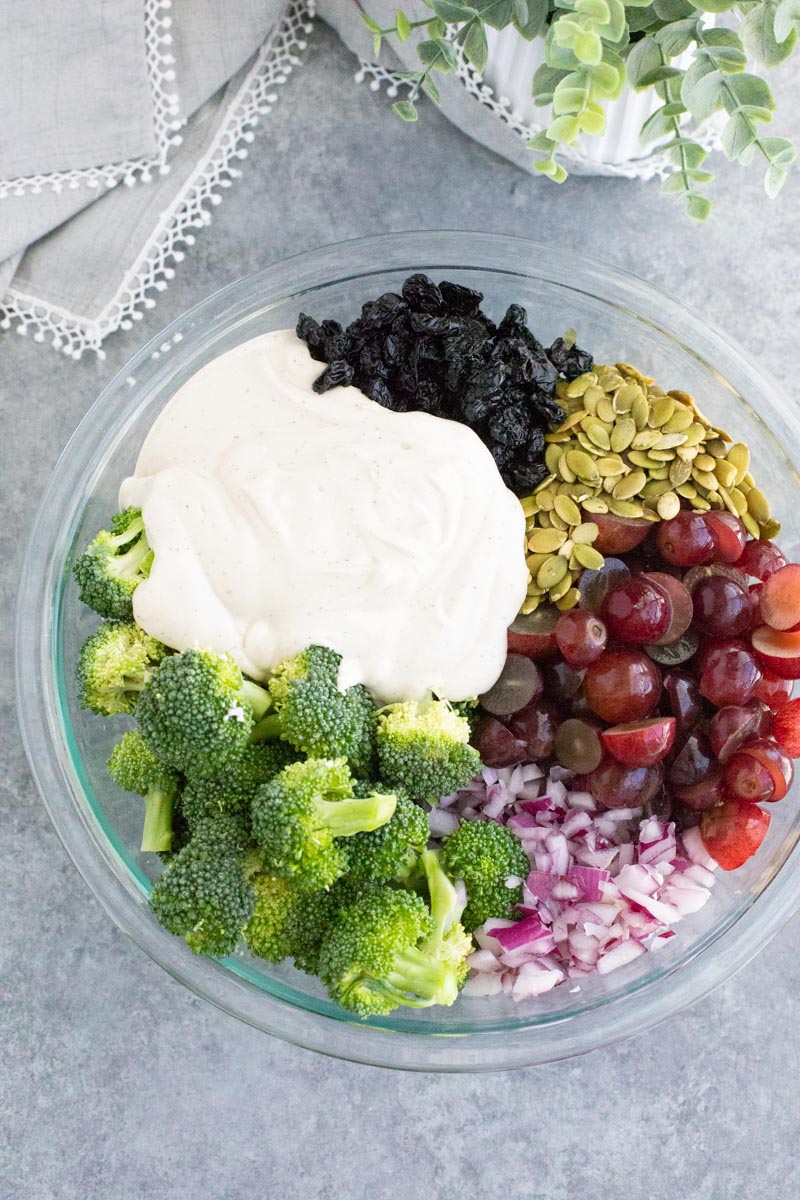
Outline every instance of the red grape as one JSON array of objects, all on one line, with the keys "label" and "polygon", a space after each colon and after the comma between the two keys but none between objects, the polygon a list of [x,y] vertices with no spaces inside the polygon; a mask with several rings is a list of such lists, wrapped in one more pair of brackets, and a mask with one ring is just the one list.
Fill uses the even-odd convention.
[{"label": "red grape", "polygon": [[713,538],[701,514],[684,510],[675,517],[660,523],[657,528],[656,538],[658,547],[664,559],[668,562],[678,566],[690,567],[696,565],[710,562],[714,559],[715,548]]},{"label": "red grape", "polygon": [[724,803],[703,814],[700,823],[700,833],[707,851],[724,870],[735,870],[751,857],[763,842],[770,823],[770,815],[755,804]]},{"label": "red grape", "polygon": [[704,514],[704,519],[714,542],[716,560],[725,563],[735,563],[741,557],[747,538],[747,531],[740,518],[725,511],[712,510]]},{"label": "red grape", "polygon": [[800,626],[800,564],[789,564],[772,573],[763,585],[760,598],[760,608],[764,621],[772,628],[779,631],[794,630]]},{"label": "red grape", "polygon": [[778,709],[791,698],[794,685],[792,680],[783,678],[765,670],[753,693],[753,698],[761,700],[774,710]]},{"label": "red grape", "polygon": [[621,764],[636,766],[650,766],[664,759],[671,748],[675,738],[676,722],[674,717],[654,717],[638,722],[634,722],[613,726],[601,733],[602,746]]},{"label": "red grape", "polygon": [[491,688],[480,697],[481,708],[494,716],[505,717],[523,708],[540,695],[543,689],[543,678],[535,663],[525,656],[514,654],[509,654],[500,676]]},{"label": "red grape", "polygon": [[592,514],[591,519],[598,527],[599,533],[593,544],[602,555],[617,555],[626,553],[632,550],[642,542],[651,528],[650,522],[642,518],[622,517],[610,514]]},{"label": "red grape", "polygon": [[565,704],[571,700],[579,693],[585,674],[585,670],[579,670],[562,661],[558,661],[545,666],[544,675],[545,686],[544,693],[548,699],[560,704]]},{"label": "red grape", "polygon": [[553,705],[542,701],[537,701],[513,715],[508,722],[509,728],[515,737],[524,744],[526,758],[534,761],[551,756],[553,752],[555,738],[560,722],[558,711]]},{"label": "red grape", "polygon": [[664,677],[663,686],[668,698],[670,709],[676,720],[678,734],[686,733],[696,725],[702,712],[702,702],[700,698],[696,679],[686,671],[677,669],[669,672]]},{"label": "red grape", "polygon": [[712,644],[704,653],[700,677],[700,694],[717,707],[746,703],[751,697],[761,675],[756,659],[745,643],[738,641],[725,641]]},{"label": "red grape", "polygon": [[692,598],[688,590],[680,580],[664,572],[657,571],[653,572],[648,571],[642,577],[664,591],[672,607],[670,623],[664,634],[659,639],[653,639],[654,645],[671,645],[686,633],[693,619],[693,607]]},{"label": "red grape", "polygon": [[784,798],[792,782],[794,771],[790,757],[771,738],[763,738],[743,745],[731,758],[726,769],[726,782],[729,788],[738,798],[746,800],[763,800],[775,802]]},{"label": "red grape", "polygon": [[699,642],[699,636],[693,629],[689,629],[675,641],[668,644],[645,644],[644,648],[651,659],[664,666],[673,667],[686,662],[697,653]]},{"label": "red grape", "polygon": [[751,738],[766,736],[770,731],[772,719],[769,709],[761,701],[753,700],[745,705],[726,706],[717,710],[710,723],[709,736],[711,747],[721,763],[725,762],[745,742]]},{"label": "red grape", "polygon": [[780,550],[772,542],[761,539],[748,540],[741,555],[735,564],[741,571],[750,576],[764,581],[781,568],[786,565],[786,559]]},{"label": "red grape", "polygon": [[608,631],[603,621],[592,612],[578,609],[573,609],[560,615],[556,627],[556,637],[559,649],[569,665],[576,668],[582,668],[597,660],[604,651],[608,638]]},{"label": "red grape", "polygon": [[669,783],[676,788],[684,788],[708,779],[714,773],[717,763],[708,738],[702,732],[694,732],[689,735],[684,745],[670,766],[668,773]]},{"label": "red grape", "polygon": [[478,751],[482,761],[486,766],[497,767],[509,766],[525,760],[526,754],[526,744],[517,738],[502,722],[491,716],[486,716],[478,720],[472,734],[471,743]]},{"label": "red grape", "polygon": [[762,625],[751,634],[751,641],[757,660],[761,667],[784,679],[793,680],[800,678],[800,631],[779,632],[766,625]]},{"label": "red grape", "polygon": [[555,755],[561,767],[579,774],[588,774],[598,766],[602,758],[602,749],[596,730],[586,722],[575,719],[568,719],[560,725],[555,737]]},{"label": "red grape", "polygon": [[650,715],[657,703],[661,689],[661,674],[658,668],[644,653],[626,647],[608,649],[599,660],[588,667],[584,681],[584,693],[591,709],[604,720],[616,724],[642,719]]},{"label": "red grape", "polygon": [[725,783],[722,768],[717,765],[707,779],[701,780],[694,784],[674,789],[676,797],[684,804],[698,811],[707,810],[721,803],[726,797]]},{"label": "red grape", "polygon": [[772,733],[777,743],[793,758],[800,758],[800,698],[782,705],[775,714]]},{"label": "red grape", "polygon": [[665,634],[670,624],[672,613],[672,605],[664,590],[648,581],[645,576],[631,578],[621,583],[607,595],[603,608],[603,614],[611,635],[624,642],[633,643],[655,642]]},{"label": "red grape", "polygon": [[605,598],[609,591],[619,583],[630,577],[630,569],[620,558],[606,557],[603,567],[596,570],[587,569],[581,572],[577,585],[579,596],[578,608],[600,614]]},{"label": "red grape", "polygon": [[693,593],[694,621],[696,628],[702,632],[713,637],[735,637],[752,627],[753,608],[749,590],[735,582],[720,575],[713,575],[697,583]]},{"label": "red grape", "polygon": [[518,616],[508,630],[508,650],[512,653],[522,654],[531,659],[543,658],[556,650],[555,628],[558,614],[553,608],[541,607],[533,613]]},{"label": "red grape", "polygon": [[645,805],[657,794],[663,783],[663,769],[660,763],[651,766],[637,767],[627,767],[608,757],[588,777],[589,789],[594,799],[604,808],[637,807]]}]

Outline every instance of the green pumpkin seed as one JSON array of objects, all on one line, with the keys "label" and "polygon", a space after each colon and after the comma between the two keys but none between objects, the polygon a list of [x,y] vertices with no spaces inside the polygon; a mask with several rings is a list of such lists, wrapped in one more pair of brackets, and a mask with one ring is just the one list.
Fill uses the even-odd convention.
[{"label": "green pumpkin seed", "polygon": [[561,518],[555,510],[549,514],[552,528],[566,532],[568,531],[569,527],[568,523]]},{"label": "green pumpkin seed", "polygon": [[620,480],[615,486],[612,494],[615,499],[627,500],[634,496],[643,488],[647,481],[647,477],[643,471],[639,470],[632,472],[627,476]]},{"label": "green pumpkin seed", "polygon": [[669,479],[657,480],[651,478],[642,490],[641,494],[641,498],[648,503],[652,503],[671,490],[671,485]]},{"label": "green pumpkin seed", "polygon": [[[594,480],[600,477],[593,459],[585,451],[576,450],[566,451],[564,458],[569,469],[575,475],[567,482],[574,482],[576,477],[586,480]],[[563,463],[558,463],[560,469]]]},{"label": "green pumpkin seed", "polygon": [[599,497],[594,497],[583,502],[582,507],[584,511],[590,514],[606,514],[609,510],[609,506],[607,502]]},{"label": "green pumpkin seed", "polygon": [[612,498],[609,502],[609,507],[611,512],[618,516],[631,517],[642,517],[644,510],[642,505],[636,502],[629,500],[616,498]]},{"label": "green pumpkin seed", "polygon": [[594,542],[599,535],[599,527],[593,522],[583,522],[576,527],[572,532],[572,540],[574,544],[590,544]]},{"label": "green pumpkin seed", "polygon": [[665,433],[680,433],[685,432],[694,422],[694,415],[691,409],[682,405],[677,405],[673,414],[666,424],[662,428]]},{"label": "green pumpkin seed", "polygon": [[638,393],[634,399],[631,410],[631,415],[636,425],[637,430],[644,430],[647,424],[650,411],[647,399],[640,389]]},{"label": "green pumpkin seed", "polygon": [[769,503],[763,493],[757,488],[753,487],[747,494],[747,502],[748,510],[760,525],[769,520],[771,514]]},{"label": "green pumpkin seed", "polygon": [[677,458],[691,464],[699,452],[696,446],[685,446],[678,447],[675,452]]},{"label": "green pumpkin seed", "polygon": [[527,517],[534,515],[539,511],[539,502],[537,496],[529,496],[521,499],[520,503],[524,514]]},{"label": "green pumpkin seed", "polygon": [[722,438],[717,437],[706,441],[705,446],[706,452],[716,459],[727,459],[728,446]]},{"label": "green pumpkin seed", "polygon": [[687,433],[662,433],[659,439],[655,444],[654,448],[659,451],[673,450],[685,443],[687,439]]},{"label": "green pumpkin seed", "polygon": [[709,501],[700,495],[698,495],[690,501],[693,508],[698,511],[705,512],[709,511],[711,507]]},{"label": "green pumpkin seed", "polygon": [[554,505],[555,511],[562,520],[566,522],[568,526],[574,526],[580,524],[581,518],[579,508],[572,499],[565,495],[556,495]]},{"label": "green pumpkin seed", "polygon": [[653,448],[648,453],[652,461],[656,464],[660,465],[666,463],[670,463],[674,460],[675,454],[673,449],[665,449]]},{"label": "green pumpkin seed", "polygon": [[540,512],[549,512],[553,511],[555,495],[554,490],[548,489],[538,494],[537,499],[539,504]]},{"label": "green pumpkin seed", "polygon": [[716,475],[710,472],[701,470],[694,468],[692,474],[695,483],[706,489],[710,492],[718,490],[719,484]]},{"label": "green pumpkin seed", "polygon": [[661,437],[660,430],[643,429],[636,434],[631,444],[633,449],[648,450],[654,447]]},{"label": "green pumpkin seed", "polygon": [[658,499],[656,508],[659,516],[663,520],[669,520],[675,517],[681,509],[680,500],[677,494],[672,491],[668,491]]},{"label": "green pumpkin seed", "polygon": [[648,419],[649,426],[653,428],[662,428],[671,418],[675,409],[675,401],[671,397],[665,396],[655,400],[655,402],[652,406]]},{"label": "green pumpkin seed", "polygon": [[732,464],[725,459],[715,460],[714,472],[721,486],[730,487],[735,484],[736,471]]},{"label": "green pumpkin seed", "polygon": [[656,466],[651,467],[649,471],[650,478],[653,480],[667,480],[669,475],[669,466],[665,463],[656,467]]},{"label": "green pumpkin seed", "polygon": [[636,434],[637,430],[635,423],[630,417],[622,417],[616,424],[610,435],[610,446],[612,450],[618,453],[627,449],[631,444]]},{"label": "green pumpkin seed", "polygon": [[760,536],[769,540],[774,538],[779,534],[781,527],[781,523],[772,517],[761,525]]},{"label": "green pumpkin seed", "polygon": [[749,511],[746,511],[741,514],[741,518],[751,536],[755,538],[760,538],[761,534],[759,524]]},{"label": "green pumpkin seed", "polygon": [[727,453],[727,461],[733,465],[736,471],[736,477],[735,482],[738,487],[744,481],[745,477],[748,472],[750,463],[750,453],[748,448],[745,443],[738,442],[729,447]]},{"label": "green pumpkin seed", "polygon": [[690,464],[681,459],[676,457],[671,464],[669,471],[669,479],[673,486],[677,487],[682,484],[686,483],[690,478],[692,469]]},{"label": "green pumpkin seed", "polygon": [[523,602],[520,611],[520,615],[528,615],[536,611],[541,602],[540,598],[537,596],[531,596]]},{"label": "green pumpkin seed", "polygon": [[580,598],[580,593],[576,588],[572,587],[565,595],[555,602],[556,608],[560,611],[568,611],[576,606]]},{"label": "green pumpkin seed", "polygon": [[679,495],[692,501],[697,495],[697,491],[694,485],[689,482],[688,482],[675,486],[675,489]]},{"label": "green pumpkin seed", "polygon": [[586,569],[599,570],[604,564],[604,558],[593,546],[582,544],[577,544],[574,550],[574,554],[577,561]]},{"label": "green pumpkin seed", "polygon": [[551,602],[555,603],[563,597],[572,588],[573,579],[571,574],[568,570],[560,582],[550,588],[548,597]]},{"label": "green pumpkin seed", "polygon": [[625,464],[620,458],[602,457],[596,461],[596,465],[599,475],[604,478],[613,478],[625,474],[626,470]]},{"label": "green pumpkin seed", "polygon": [[592,443],[600,449],[607,451],[611,449],[609,434],[605,427],[598,420],[591,420],[584,423],[583,427],[586,434]]},{"label": "green pumpkin seed", "polygon": [[545,453],[545,463],[550,473],[555,474],[558,468],[558,464],[564,452],[563,448],[559,445],[550,443],[546,448]]},{"label": "green pumpkin seed", "polygon": [[560,458],[558,465],[558,474],[564,482],[573,483],[576,481],[576,475],[570,467],[568,462],[569,450]]},{"label": "green pumpkin seed", "polygon": [[747,510],[747,498],[740,488],[735,487],[730,489],[730,496],[731,500],[734,505],[737,515],[742,516]]},{"label": "green pumpkin seed", "polygon": [[612,425],[616,417],[610,397],[604,393],[597,406],[596,413],[599,419]]},{"label": "green pumpkin seed", "polygon": [[540,567],[536,577],[537,585],[547,591],[560,582],[568,572],[568,563],[566,559],[557,555],[551,558]]},{"label": "green pumpkin seed", "polygon": [[574,412],[569,414],[565,419],[558,427],[558,432],[565,432],[580,424],[583,419],[585,414],[582,408],[578,408]]},{"label": "green pumpkin seed", "polygon": [[703,452],[698,453],[694,461],[694,466],[704,471],[713,472],[717,464],[715,459],[711,456]]},{"label": "green pumpkin seed", "polygon": [[578,398],[583,397],[590,386],[596,385],[597,381],[596,375],[592,372],[588,372],[579,376],[568,384],[566,390],[566,396],[570,398]]},{"label": "green pumpkin seed", "polygon": [[702,424],[693,423],[686,432],[684,444],[688,446],[697,446],[704,441],[706,432]]},{"label": "green pumpkin seed", "polygon": [[551,554],[557,551],[566,539],[564,531],[556,529],[544,529],[535,530],[528,542],[529,549],[537,553]]}]

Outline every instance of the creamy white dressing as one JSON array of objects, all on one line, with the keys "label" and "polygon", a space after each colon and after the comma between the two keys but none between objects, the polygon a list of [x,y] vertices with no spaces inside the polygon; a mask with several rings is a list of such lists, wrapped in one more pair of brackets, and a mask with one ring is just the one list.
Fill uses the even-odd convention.
[{"label": "creamy white dressing", "polygon": [[321,368],[292,330],[255,337],[208,363],[180,388],[155,421],[142,447],[134,475],[121,484],[120,504],[140,506],[155,555],[151,575],[134,593],[134,617],[146,631],[177,650],[201,646],[231,653],[246,673],[262,680],[281,659],[315,642],[341,652],[340,686],[363,681],[383,703],[422,696],[428,688],[455,701],[486,691],[500,674],[506,655],[506,631],[526,596],[523,513],[518,501],[504,485],[488,449],[468,427],[424,413],[393,414],[349,387],[318,396],[310,388]]}]

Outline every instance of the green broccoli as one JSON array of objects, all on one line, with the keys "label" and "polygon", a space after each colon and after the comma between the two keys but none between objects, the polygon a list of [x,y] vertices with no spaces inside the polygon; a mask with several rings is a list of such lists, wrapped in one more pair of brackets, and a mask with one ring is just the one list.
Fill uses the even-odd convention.
[{"label": "green broccoli", "polygon": [[139,700],[136,712],[142,734],[157,757],[168,765],[189,775],[217,776],[243,755],[255,722],[262,717],[270,702],[267,693],[255,683],[244,680],[240,669],[231,657],[206,650],[188,650],[163,659],[153,673]]},{"label": "green broccoli", "polygon": [[385,1015],[399,1005],[418,1007],[453,1003],[468,972],[467,959],[473,944],[459,922],[461,905],[455,889],[442,870],[436,852],[424,852],[423,861],[431,898],[431,911],[419,895],[387,886],[365,893],[337,913],[327,933],[320,952],[318,973],[333,999],[360,1016]]},{"label": "green broccoli", "polygon": [[330,890],[308,891],[298,887],[295,882],[287,878],[261,872],[254,878],[255,900],[253,914],[243,934],[251,953],[275,963],[291,957],[298,968],[312,974],[318,970],[319,951],[328,926],[341,902],[338,884]]},{"label": "green broccoli", "polygon": [[178,778],[175,772],[161,764],[148,748],[140,734],[128,731],[115,747],[107,765],[112,780],[121,788],[146,797],[145,815],[141,844],[141,851],[168,852],[173,848],[173,805],[178,785]]},{"label": "green broccoli", "polygon": [[76,671],[78,694],[81,705],[101,715],[110,716],[119,713],[131,714],[136,710],[140,696],[158,663],[163,660],[168,650],[156,639],[151,637],[132,622],[110,621],[102,623],[81,648]]},{"label": "green broccoli", "polygon": [[446,700],[429,700],[422,702],[404,702],[387,706],[379,715],[377,731],[377,752],[379,776],[392,786],[403,788],[412,799],[435,803],[441,796],[449,794],[466,785],[480,769],[479,753],[469,744],[470,728],[468,720],[457,714]]},{"label": "green broccoli", "polygon": [[475,697],[459,701],[449,701],[454,712],[468,721],[471,732],[476,724],[479,717],[480,709],[479,699]]},{"label": "green broccoli", "polygon": [[464,821],[442,844],[442,865],[449,875],[464,882],[467,893],[467,904],[462,921],[468,930],[476,929],[491,917],[507,918],[514,915],[512,907],[522,899],[521,884],[509,888],[505,882],[512,876],[526,878],[530,870],[530,863],[516,835],[505,826],[490,821]]},{"label": "green broccoli", "polygon": [[345,757],[356,774],[368,774],[374,756],[375,706],[367,689],[359,684],[340,692],[338,686],[338,674],[342,656],[328,648],[312,645],[298,655],[279,664],[268,684],[276,711],[255,729],[254,738],[279,736],[303,753],[318,758]]},{"label": "green broccoli", "polygon": [[245,860],[246,843],[237,822],[229,818],[221,818],[211,821],[199,822],[189,842],[174,858],[167,869],[154,884],[149,905],[160,922],[170,933],[183,938],[195,953],[221,956],[232,952],[253,912],[254,891]]},{"label": "green broccoli", "polygon": [[79,587],[81,600],[103,617],[120,620],[132,620],[132,596],[137,586],[149,575],[153,559],[153,553],[148,543],[140,508],[129,508],[113,516],[110,531],[101,530],[74,564],[73,572]]},{"label": "green broccoli", "polygon": [[[416,864],[429,836],[427,812],[399,792],[394,814],[389,821],[374,831],[358,833],[347,841],[348,878],[355,881],[380,883],[392,881],[404,882]],[[378,784],[369,786],[377,791],[387,790]]]},{"label": "green broccoli", "polygon": [[374,794],[364,798],[354,796],[352,779],[346,760],[341,758],[336,760],[310,759],[287,766],[276,778],[256,791],[251,810],[254,837],[263,855],[266,869],[270,872],[295,879],[298,885],[310,890],[327,888],[346,872],[348,864],[347,853],[339,840],[361,832],[376,829],[390,819],[395,809],[395,795]]}]

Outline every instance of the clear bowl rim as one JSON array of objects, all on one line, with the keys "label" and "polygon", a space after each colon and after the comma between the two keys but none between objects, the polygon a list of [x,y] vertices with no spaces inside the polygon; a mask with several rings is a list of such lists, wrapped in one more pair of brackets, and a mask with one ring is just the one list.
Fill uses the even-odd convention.
[{"label": "clear bowl rim", "polygon": [[[183,313],[135,354],[101,392],[65,446],[40,501],[24,559],[17,604],[16,673],[18,712],[24,746],[39,791],[59,838],[86,882],[114,920],[150,957],[189,988],[239,1019],[292,1043],[336,1057],[399,1069],[453,1071],[497,1070],[561,1060],[645,1031],[710,992],[753,957],[800,905],[800,889],[794,885],[800,864],[798,845],[748,909],[709,945],[664,980],[543,1029],[486,1032],[453,1034],[397,1032],[306,1010],[253,987],[219,963],[197,958],[143,915],[136,885],[108,843],[102,844],[71,788],[52,708],[40,719],[53,656],[49,588],[60,568],[55,550],[47,559],[38,551],[41,525],[56,500],[66,503],[98,468],[92,457],[104,435],[104,406],[143,370],[156,378],[166,357],[168,374],[204,338],[230,328],[231,323],[286,297],[277,286],[289,273],[292,292],[333,282],[323,275],[327,264],[346,252],[348,271],[339,271],[339,280],[389,269],[479,269],[537,277],[563,286],[572,277],[603,291],[589,294],[646,322],[720,375],[713,363],[726,364],[725,379],[735,396],[748,388],[759,392],[787,446],[800,447],[800,423],[777,382],[700,314],[626,271],[588,257],[523,238],[455,230],[428,230],[355,239],[302,252],[226,285]],[[183,329],[216,312],[215,325],[183,340]],[[261,297],[257,305],[243,301],[252,289]]]}]

